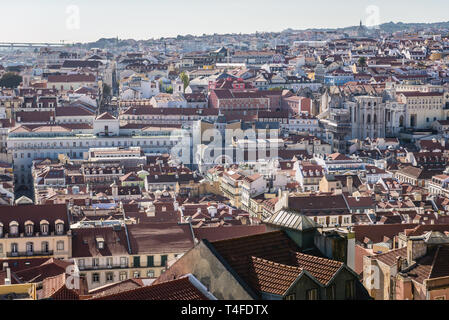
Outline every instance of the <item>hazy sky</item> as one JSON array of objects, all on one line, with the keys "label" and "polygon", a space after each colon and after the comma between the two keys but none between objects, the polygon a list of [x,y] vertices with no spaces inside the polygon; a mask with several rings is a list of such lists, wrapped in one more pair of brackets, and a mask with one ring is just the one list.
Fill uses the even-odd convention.
[{"label": "hazy sky", "polygon": [[[59,42],[63,39],[67,42],[79,42],[94,41],[102,37],[112,37],[141,39],[158,38],[164,36],[175,36],[179,34],[189,34],[200,35],[204,33],[252,33],[256,31],[280,31],[287,28],[300,29],[320,27],[344,27],[358,24],[361,19],[368,24],[373,21],[386,22],[440,22],[449,20],[449,0],[329,0],[220,0],[66,0],[0,0],[0,42]],[[374,12],[371,6],[377,6]]]}]

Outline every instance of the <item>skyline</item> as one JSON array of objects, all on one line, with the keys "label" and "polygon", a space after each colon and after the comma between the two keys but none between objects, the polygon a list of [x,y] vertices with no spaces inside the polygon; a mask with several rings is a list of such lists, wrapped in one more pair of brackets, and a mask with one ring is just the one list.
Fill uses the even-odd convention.
[{"label": "skyline", "polygon": [[[62,42],[70,43],[77,42],[91,42],[103,38],[113,38],[142,40],[190,34],[194,35],[211,34],[270,32],[278,32],[289,28],[299,30],[314,28],[340,28],[358,25],[360,20],[367,25],[380,24],[388,22],[420,23],[443,22],[448,21],[446,13],[449,9],[449,2],[441,0],[431,0],[424,3],[416,0],[408,1],[398,0],[391,4],[387,0],[367,1],[346,0],[344,5],[328,0],[323,0],[319,4],[302,1],[284,0],[280,4],[273,1],[265,1],[261,6],[260,1],[250,0],[241,1],[229,0],[224,7],[219,3],[210,3],[204,0],[185,1],[173,0],[169,3],[160,3],[155,1],[129,0],[124,7],[123,2],[116,0],[100,0],[93,2],[85,0],[60,0],[55,5],[55,0],[24,0],[19,3],[7,3],[1,5],[3,12],[21,12],[21,23],[17,25],[17,15],[6,14],[0,21],[0,29],[5,30],[0,37],[0,41],[9,42]],[[28,9],[24,11],[24,4]]]}]

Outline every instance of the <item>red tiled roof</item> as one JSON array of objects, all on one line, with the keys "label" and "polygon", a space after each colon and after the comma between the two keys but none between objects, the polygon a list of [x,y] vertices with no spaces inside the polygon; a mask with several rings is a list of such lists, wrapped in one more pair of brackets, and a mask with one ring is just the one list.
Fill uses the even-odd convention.
[{"label": "red tiled roof", "polygon": [[49,222],[49,232],[55,232],[55,223],[58,219],[64,221],[64,230],[68,232],[69,226],[67,208],[65,204],[59,204],[51,205],[29,205],[7,206],[0,206],[0,221],[3,225],[3,233],[9,233],[9,226],[10,222],[15,221],[19,224],[19,233],[25,232],[25,223],[28,219],[34,223],[34,232],[38,232],[41,220],[45,220]]},{"label": "red tiled roof", "polygon": [[250,286],[260,292],[264,292],[279,295],[284,295],[291,286],[294,281],[300,276],[303,271],[301,268],[292,266],[285,265],[252,256],[249,261],[250,267],[250,273],[249,282]]},{"label": "red tiled roof", "polygon": [[68,106],[64,107],[59,107],[55,109],[56,117],[73,116],[93,116],[94,114],[93,112],[84,108],[80,107],[77,107]]},{"label": "red tiled roof", "polygon": [[198,240],[206,239],[209,241],[216,241],[223,240],[252,235],[258,234],[266,232],[266,226],[264,225],[251,226],[241,225],[242,226],[211,227],[197,228],[193,228],[195,236]]},{"label": "red tiled roof", "polygon": [[430,249],[424,257],[416,259],[417,264],[406,273],[413,278],[412,279],[419,283],[423,283],[425,279],[430,279],[449,276],[449,248],[446,246],[438,246]]},{"label": "red tiled roof", "polygon": [[[72,257],[96,257],[101,256],[126,255],[128,254],[128,248],[126,234],[124,228],[115,231],[112,227],[106,227],[102,228],[81,228],[73,230],[72,245]],[[97,238],[102,238],[104,241],[104,248],[99,250],[97,243]]]},{"label": "red tiled roof", "polygon": [[369,239],[374,243],[378,243],[383,241],[383,237],[386,236],[392,239],[396,236],[401,232],[408,228],[412,228],[417,226],[417,224],[387,224],[383,225],[359,225],[353,226],[353,230],[355,234],[356,240],[361,243],[363,243],[365,237]]},{"label": "red tiled roof", "polygon": [[434,225],[414,225],[413,227],[405,229],[404,231],[405,235],[410,236],[418,236],[422,235],[427,232],[432,231],[438,231],[440,232],[449,231],[449,225],[445,224],[438,224]]},{"label": "red tiled roof", "polygon": [[187,251],[192,248],[194,244],[190,227],[187,223],[182,225],[175,223],[139,223],[139,224],[127,226],[132,254],[147,253],[182,253]]},{"label": "red tiled roof", "polygon": [[[282,291],[285,286],[286,278],[278,279],[281,281],[274,283],[275,277],[267,278],[267,268],[280,273],[279,268],[284,268],[286,272],[294,272],[289,274],[290,281],[296,272],[300,270],[291,268],[294,267],[305,270],[310,274],[318,281],[325,285],[333,278],[344,263],[297,252],[299,248],[283,231],[266,233],[221,241],[217,241],[211,243],[220,256],[224,258],[234,271],[238,273],[248,284],[253,286],[253,289],[259,290],[260,286],[274,290]],[[254,275],[254,271],[260,271],[261,275]],[[253,263],[248,263],[249,258]],[[262,285],[260,281],[266,281]]]},{"label": "red tiled roof", "polygon": [[385,253],[374,255],[376,256],[372,257],[384,263],[389,266],[394,266],[397,262],[397,257],[406,258],[407,258],[407,247],[403,247],[403,248],[396,249]]},{"label": "red tiled roof", "polygon": [[98,298],[103,296],[107,296],[120,293],[123,292],[143,287],[144,285],[141,279],[138,279],[132,278],[119,282],[115,283],[105,286],[89,291],[89,294],[93,295],[92,298]]},{"label": "red tiled roof", "polygon": [[428,97],[443,96],[444,93],[440,92],[423,92],[415,91],[411,91],[409,92],[397,92],[397,94],[401,94],[407,97]]},{"label": "red tiled roof", "polygon": [[95,82],[95,76],[91,74],[69,74],[65,75],[49,75],[48,78],[48,82],[51,83],[60,83],[65,82],[63,83],[80,82]]},{"label": "red tiled roof", "polygon": [[315,277],[318,281],[324,285],[326,285],[331,281],[334,276],[343,265],[343,263],[338,261],[328,259],[314,256],[301,253],[296,253],[297,265],[302,268],[306,270]]},{"label": "red tiled roof", "polygon": [[65,273],[67,268],[71,263],[55,259],[49,259],[49,260],[38,266],[33,267],[19,271],[15,272],[18,279],[23,282],[42,282],[45,278],[50,277],[56,276]]},{"label": "red tiled roof", "polygon": [[329,158],[335,161],[336,159],[337,161],[344,160],[350,160],[352,159],[343,154],[339,153],[334,153],[329,155]]},{"label": "red tiled roof", "polygon": [[188,277],[165,282],[135,289],[110,295],[95,298],[92,300],[209,300],[206,296],[191,283]]},{"label": "red tiled roof", "polygon": [[116,118],[112,116],[112,115],[107,112],[105,112],[103,113],[97,117],[97,120],[116,120]]}]

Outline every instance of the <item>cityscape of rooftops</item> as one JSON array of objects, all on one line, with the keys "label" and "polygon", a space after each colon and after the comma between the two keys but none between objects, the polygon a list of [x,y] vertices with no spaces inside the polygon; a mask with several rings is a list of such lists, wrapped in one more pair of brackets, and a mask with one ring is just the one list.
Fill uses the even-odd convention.
[{"label": "cityscape of rooftops", "polygon": [[[361,300],[373,305],[382,300],[449,300],[449,25],[447,1],[322,1],[318,4],[302,1],[178,1],[75,1],[25,0],[1,4],[0,35],[0,300],[52,300],[56,304],[86,300],[145,300],[150,307],[167,313],[168,319],[239,317],[277,318],[284,308],[311,307],[303,301],[319,300],[325,306],[335,299],[347,305]],[[172,305],[165,300],[185,300]]]}]

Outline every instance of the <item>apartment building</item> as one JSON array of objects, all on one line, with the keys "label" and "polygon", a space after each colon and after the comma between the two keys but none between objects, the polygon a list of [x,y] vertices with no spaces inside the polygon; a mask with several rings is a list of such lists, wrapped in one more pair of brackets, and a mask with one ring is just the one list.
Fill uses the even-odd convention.
[{"label": "apartment building", "polygon": [[70,224],[66,204],[61,205],[30,205],[0,206],[0,258],[16,259],[35,257],[52,257],[66,259],[71,258],[72,248]]}]

